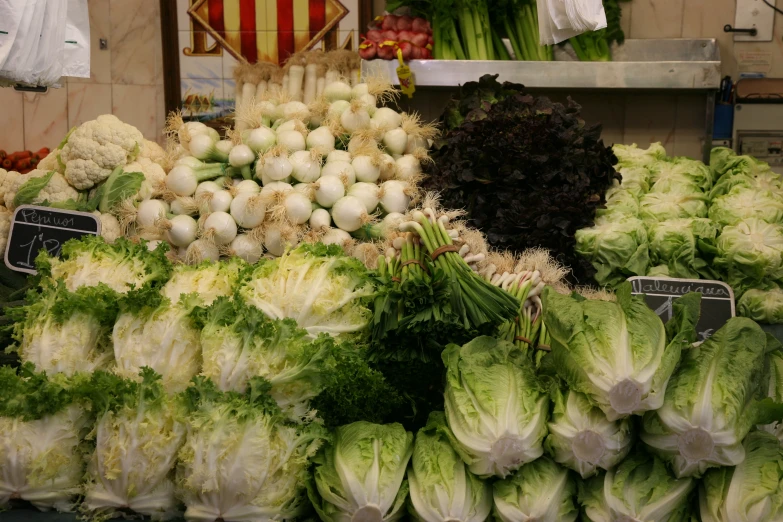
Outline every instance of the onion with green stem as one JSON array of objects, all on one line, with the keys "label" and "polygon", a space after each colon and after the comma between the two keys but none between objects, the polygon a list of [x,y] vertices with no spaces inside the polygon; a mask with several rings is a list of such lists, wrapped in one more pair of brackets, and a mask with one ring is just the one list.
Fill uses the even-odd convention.
[{"label": "onion with green stem", "polygon": [[223,152],[216,147],[216,142],[209,134],[200,134],[191,138],[189,146],[190,151],[193,157],[203,161],[224,163],[228,161],[228,154]]},{"label": "onion with green stem", "polygon": [[251,179],[252,175],[251,165],[256,159],[256,154],[248,145],[242,144],[234,145],[228,156],[228,161],[231,167],[238,170],[245,181]]},{"label": "onion with green stem", "polygon": [[166,188],[178,196],[192,196],[195,192],[200,182],[214,179],[223,175],[225,171],[225,165],[221,163],[216,164],[206,164],[198,168],[194,168],[186,165],[177,165],[167,174],[166,181]]},{"label": "onion with green stem", "polygon": [[277,136],[275,132],[266,127],[262,127],[250,130],[244,139],[245,144],[256,153],[263,154],[271,148],[277,143]]}]

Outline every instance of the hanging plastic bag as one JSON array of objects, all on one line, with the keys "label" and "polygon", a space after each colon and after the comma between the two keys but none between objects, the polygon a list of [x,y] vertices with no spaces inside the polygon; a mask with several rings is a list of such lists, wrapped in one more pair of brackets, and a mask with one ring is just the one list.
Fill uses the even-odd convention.
[{"label": "hanging plastic bag", "polygon": [[31,58],[35,57],[35,50],[39,42],[46,2],[46,0],[22,0],[23,7],[22,16],[17,31],[16,36],[3,66],[0,70],[0,77],[15,82],[29,82],[32,78]]},{"label": "hanging plastic bag", "polygon": [[35,85],[60,87],[59,80],[62,75],[66,21],[67,15],[67,0],[46,0],[46,7],[44,13],[41,34],[32,72],[32,81],[27,81]]},{"label": "hanging plastic bag", "polygon": [[88,7],[87,0],[68,0],[68,7],[65,38],[62,76],[85,78],[90,78],[90,31]]},{"label": "hanging plastic bag", "polygon": [[10,52],[16,37],[22,17],[26,0],[0,0],[0,68],[1,70]]},{"label": "hanging plastic bag", "polygon": [[602,1],[590,0],[565,0],[564,3],[566,13],[572,27],[583,32],[594,31],[607,27],[607,22],[605,12]]},{"label": "hanging plastic bag", "polygon": [[606,27],[606,18],[602,0],[538,0],[539,34],[541,45],[551,45],[556,44],[583,33],[600,29]]}]

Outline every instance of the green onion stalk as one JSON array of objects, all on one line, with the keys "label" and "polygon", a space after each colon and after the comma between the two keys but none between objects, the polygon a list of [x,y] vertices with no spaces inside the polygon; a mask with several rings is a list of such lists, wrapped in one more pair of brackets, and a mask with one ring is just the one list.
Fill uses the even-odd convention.
[{"label": "green onion stalk", "polygon": [[576,54],[580,61],[611,61],[611,55],[609,45],[605,37],[605,30],[600,30],[581,34],[568,40],[570,42]]},{"label": "green onion stalk", "polygon": [[473,271],[460,255],[444,225],[449,219],[445,216],[436,219],[433,213],[431,219],[421,211],[415,211],[412,216],[414,221],[403,223],[400,227],[401,231],[415,232],[419,237],[431,259],[434,267],[444,275],[450,288],[451,312],[457,317],[464,328],[475,329],[486,324],[500,325],[514,318],[519,308],[519,301],[508,293],[486,281]]}]

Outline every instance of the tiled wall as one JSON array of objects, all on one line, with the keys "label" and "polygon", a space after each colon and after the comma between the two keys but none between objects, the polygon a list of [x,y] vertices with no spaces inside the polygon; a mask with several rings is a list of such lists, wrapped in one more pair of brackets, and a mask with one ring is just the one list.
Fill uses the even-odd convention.
[{"label": "tiled wall", "polygon": [[[46,94],[20,93],[8,88],[0,88],[0,105],[3,114],[0,118],[0,149],[11,151],[57,146],[70,128],[103,114],[112,113],[124,121],[136,126],[148,139],[160,140],[165,117],[159,0],[89,0],[91,35],[91,79],[70,78],[62,89],[51,89]],[[108,50],[99,50],[99,39],[108,40]]]}]

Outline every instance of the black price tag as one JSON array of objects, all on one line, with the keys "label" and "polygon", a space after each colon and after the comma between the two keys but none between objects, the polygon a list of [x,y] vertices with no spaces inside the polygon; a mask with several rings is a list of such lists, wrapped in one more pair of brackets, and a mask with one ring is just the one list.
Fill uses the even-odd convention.
[{"label": "black price tag", "polygon": [[23,205],[16,209],[12,218],[5,254],[5,265],[12,270],[35,274],[35,260],[41,249],[45,249],[53,256],[59,256],[63,244],[70,239],[79,238],[85,235],[100,235],[101,227],[100,219],[93,214],[31,205]]},{"label": "black price tag", "polygon": [[699,280],[635,276],[628,279],[632,285],[632,294],[644,294],[646,303],[665,323],[673,316],[672,304],[675,299],[690,292],[698,292],[702,294],[700,319],[697,326],[698,340],[703,341],[712,335],[730,319],[735,316],[735,301],[732,288],[727,283],[711,280]]}]

